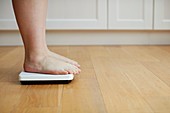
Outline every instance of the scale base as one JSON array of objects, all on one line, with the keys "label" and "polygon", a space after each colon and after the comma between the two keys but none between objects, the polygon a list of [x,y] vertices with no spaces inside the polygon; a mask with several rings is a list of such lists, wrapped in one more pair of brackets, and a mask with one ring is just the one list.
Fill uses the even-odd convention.
[{"label": "scale base", "polygon": [[71,82],[74,78],[74,75],[73,74],[61,75],[45,74],[35,73],[25,72],[21,72],[19,75],[19,80],[22,85],[26,85],[37,84],[67,84]]},{"label": "scale base", "polygon": [[23,85],[42,85],[45,84],[43,85],[48,84],[67,84],[71,82],[71,80],[61,80],[59,81],[21,81],[19,82]]}]

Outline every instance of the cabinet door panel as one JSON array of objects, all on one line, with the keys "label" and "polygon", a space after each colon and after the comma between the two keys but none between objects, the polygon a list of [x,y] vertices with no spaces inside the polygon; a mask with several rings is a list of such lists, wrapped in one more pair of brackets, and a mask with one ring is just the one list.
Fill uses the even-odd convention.
[{"label": "cabinet door panel", "polygon": [[154,22],[154,29],[161,30],[170,30],[170,0],[155,0],[155,7]]},{"label": "cabinet door panel", "polygon": [[153,0],[109,0],[109,29],[152,29],[152,25],[153,7]]},{"label": "cabinet door panel", "polygon": [[[107,0],[48,0],[48,5],[47,24],[47,29],[93,29],[107,29]],[[11,29],[9,30],[18,29],[17,26],[17,25],[15,20],[13,11],[12,6],[11,0],[1,0],[0,3],[0,29],[4,30]]]},{"label": "cabinet door panel", "polygon": [[14,15],[12,6],[11,1],[12,0],[0,0],[0,30],[12,29],[16,29],[17,28],[17,24],[16,24]]},{"label": "cabinet door panel", "polygon": [[107,0],[49,0],[48,18],[47,21],[47,29],[107,29]]}]

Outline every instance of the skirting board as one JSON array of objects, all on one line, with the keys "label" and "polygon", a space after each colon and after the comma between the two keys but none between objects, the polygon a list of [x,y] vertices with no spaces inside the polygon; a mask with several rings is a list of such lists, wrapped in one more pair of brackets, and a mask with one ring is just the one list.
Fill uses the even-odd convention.
[{"label": "skirting board", "polygon": [[[46,32],[48,33],[47,34],[46,38],[48,46],[49,45],[169,45],[170,43],[170,31],[163,31],[149,30],[143,31],[137,30],[135,31],[131,30],[127,31],[107,30],[50,30]],[[19,31],[8,31],[10,30],[5,31],[1,30],[3,31],[0,31],[0,46],[10,46],[21,45],[23,44],[20,36]]]}]

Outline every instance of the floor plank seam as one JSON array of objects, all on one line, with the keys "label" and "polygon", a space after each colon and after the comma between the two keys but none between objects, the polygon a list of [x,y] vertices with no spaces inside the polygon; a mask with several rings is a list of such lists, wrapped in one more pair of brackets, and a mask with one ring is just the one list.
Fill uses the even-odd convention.
[{"label": "floor plank seam", "polygon": [[[62,113],[62,102],[64,89],[64,85],[59,85],[57,86],[62,88],[61,89],[61,91],[57,93],[59,93],[58,99],[59,101],[58,100],[58,104],[57,108],[58,106],[57,113]],[[60,88],[59,88],[59,89],[60,89]]]},{"label": "floor plank seam", "polygon": [[91,56],[90,55],[90,59],[92,63],[94,72],[95,72],[95,78],[97,82],[97,86],[99,87],[99,91],[102,98],[102,101],[104,105],[104,110],[105,108],[106,113],[108,113],[107,108],[106,110],[106,105],[104,99],[103,94],[100,87],[99,82],[97,78],[97,74],[95,69],[94,66]]},{"label": "floor plank seam", "polygon": [[170,86],[165,82],[158,76],[155,74],[154,73],[153,71],[147,68],[144,64],[140,63],[142,65],[149,71],[154,75],[155,75],[156,79],[157,77],[162,83],[168,87],[169,87],[170,90]]},{"label": "floor plank seam", "polygon": [[153,108],[152,107],[142,95],[140,90],[135,83],[128,75],[127,73],[124,73],[125,77],[126,75],[129,80],[130,82],[131,80],[131,82],[138,92],[140,96],[143,100],[150,108],[153,112],[154,113],[155,113]]}]

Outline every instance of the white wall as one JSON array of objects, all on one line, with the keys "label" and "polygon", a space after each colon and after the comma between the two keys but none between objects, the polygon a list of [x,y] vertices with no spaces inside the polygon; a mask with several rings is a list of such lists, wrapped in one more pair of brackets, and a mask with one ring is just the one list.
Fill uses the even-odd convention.
[{"label": "white wall", "polygon": [[[111,31],[103,30],[58,30],[54,30],[52,31],[47,31],[47,44],[50,45],[101,45],[99,44],[106,45],[165,45],[170,44],[170,32],[168,31],[129,31],[117,31],[109,30]],[[22,45],[22,41],[18,31],[0,31],[0,46],[4,46],[9,45],[7,46],[18,45]]]}]

